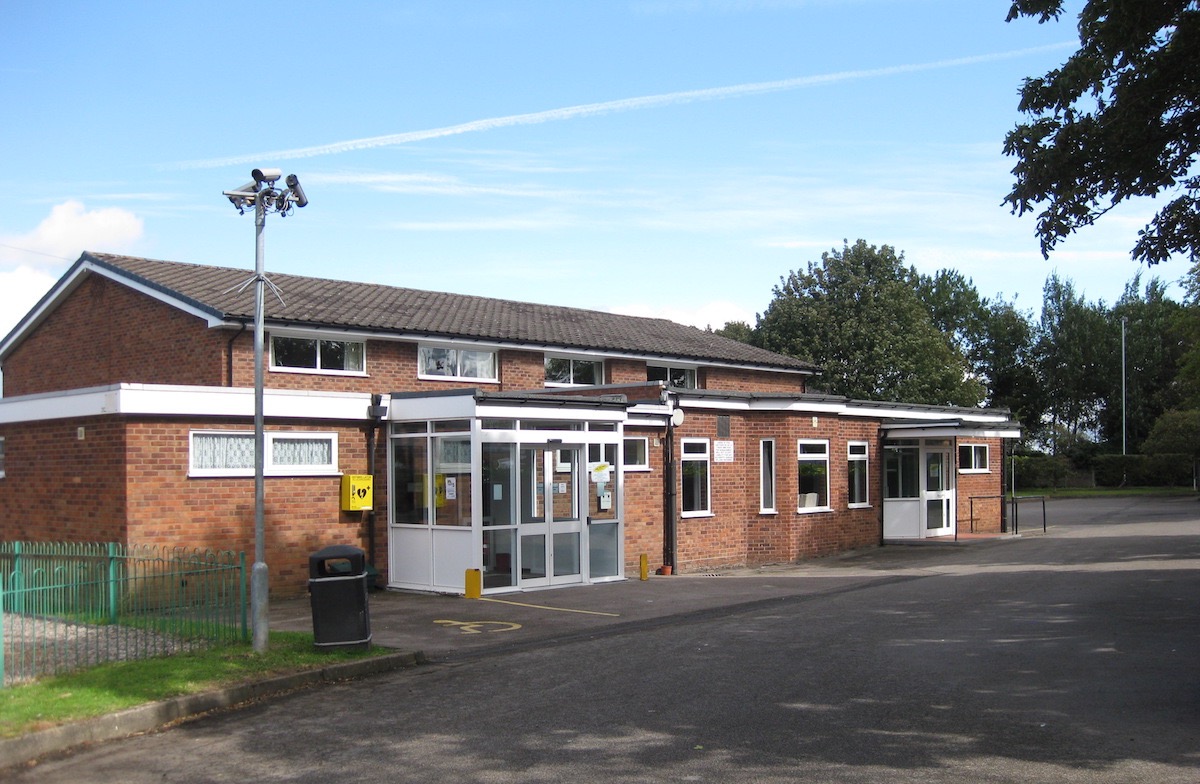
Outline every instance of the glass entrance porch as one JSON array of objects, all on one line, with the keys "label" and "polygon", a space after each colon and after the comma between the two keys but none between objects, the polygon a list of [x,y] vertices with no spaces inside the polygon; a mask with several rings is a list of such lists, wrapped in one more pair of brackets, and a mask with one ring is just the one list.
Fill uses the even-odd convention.
[{"label": "glass entrance porch", "polygon": [[[620,456],[626,405],[605,400],[540,407],[553,396],[486,394],[467,389],[460,395],[393,397],[389,458],[388,587],[454,593],[464,592],[466,570],[481,570],[484,593],[546,588],[623,578],[623,507]],[[443,418],[415,418],[423,410],[433,413],[465,414]]]}]

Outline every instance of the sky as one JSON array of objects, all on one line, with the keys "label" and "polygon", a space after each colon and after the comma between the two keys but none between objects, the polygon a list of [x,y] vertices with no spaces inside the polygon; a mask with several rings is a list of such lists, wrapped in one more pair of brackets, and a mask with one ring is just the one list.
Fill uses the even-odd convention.
[{"label": "sky", "polygon": [[[782,277],[857,239],[894,248],[922,273],[953,268],[973,281],[980,294],[1039,312],[1045,277],[1056,271],[1090,301],[1114,302],[1139,269],[1128,254],[1154,203],[1127,205],[1042,258],[1032,216],[1016,217],[1003,204],[1015,160],[1002,155],[1003,135],[1017,123],[1020,84],[1061,64],[1077,46],[1077,0],[1059,22],[1005,21],[1009,0],[519,0],[416,2],[88,2],[0,0],[0,337],[7,333],[85,250],[253,269],[254,219],[236,212],[221,192],[242,186],[256,166],[297,174],[311,204],[286,217],[270,215],[265,230],[266,270],[669,318],[703,327],[757,319]],[[1149,272],[1171,283],[1187,271],[1179,260]]]}]

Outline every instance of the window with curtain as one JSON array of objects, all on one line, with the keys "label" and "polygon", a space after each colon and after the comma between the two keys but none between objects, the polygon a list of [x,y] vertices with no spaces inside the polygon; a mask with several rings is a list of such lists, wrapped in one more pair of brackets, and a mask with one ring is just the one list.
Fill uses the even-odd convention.
[{"label": "window with curtain", "polygon": [[[338,473],[337,433],[284,432],[265,432],[264,475],[275,476],[332,475]],[[254,476],[254,433],[249,431],[193,431],[190,435],[190,455],[189,476],[201,477]]]}]

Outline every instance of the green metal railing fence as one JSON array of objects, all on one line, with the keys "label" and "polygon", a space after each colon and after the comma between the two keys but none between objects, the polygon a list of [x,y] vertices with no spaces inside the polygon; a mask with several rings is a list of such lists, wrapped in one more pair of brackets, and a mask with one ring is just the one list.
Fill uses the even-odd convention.
[{"label": "green metal railing fence", "polygon": [[99,543],[0,542],[0,667],[5,685],[113,661],[157,656],[248,640],[245,555],[233,552]]}]

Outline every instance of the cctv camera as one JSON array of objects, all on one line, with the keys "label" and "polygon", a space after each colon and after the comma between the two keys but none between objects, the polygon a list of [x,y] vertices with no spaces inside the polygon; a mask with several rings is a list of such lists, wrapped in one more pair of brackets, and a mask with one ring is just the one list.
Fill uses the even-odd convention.
[{"label": "cctv camera", "polygon": [[274,168],[268,168],[264,169],[253,169],[252,176],[256,183],[264,183],[271,184],[278,180],[282,175],[282,170]]},{"label": "cctv camera", "polygon": [[291,173],[286,179],[286,184],[292,193],[294,201],[297,207],[303,208],[307,205],[308,201],[296,175]]}]

